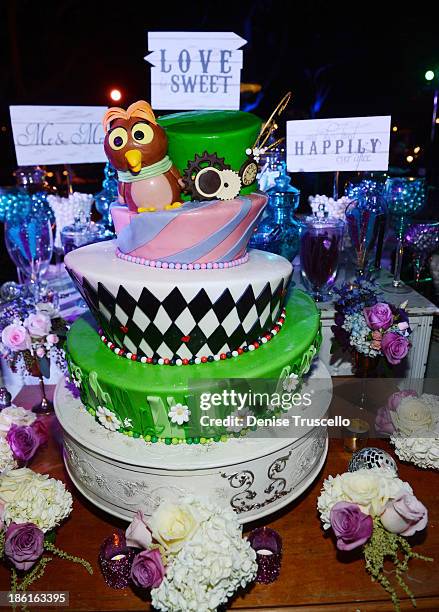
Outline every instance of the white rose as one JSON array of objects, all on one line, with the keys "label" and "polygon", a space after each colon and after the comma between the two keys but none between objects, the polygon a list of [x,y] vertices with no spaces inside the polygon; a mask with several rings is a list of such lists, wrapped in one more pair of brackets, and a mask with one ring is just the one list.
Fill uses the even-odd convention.
[{"label": "white rose", "polygon": [[402,400],[397,410],[390,412],[393,424],[399,433],[409,436],[413,433],[422,429],[428,429],[432,427],[433,423],[433,419],[431,409],[428,405],[419,399],[409,396]]},{"label": "white rose", "polygon": [[168,502],[164,502],[153,514],[149,522],[149,526],[155,539],[170,553],[175,553],[179,551],[187,540],[192,537],[195,532],[198,528],[199,524],[190,506],[186,504],[175,504]]},{"label": "white rose", "polygon": [[7,433],[12,425],[23,426],[31,426],[37,417],[33,412],[24,408],[17,406],[10,406],[3,409],[0,413],[0,437],[6,437]]}]

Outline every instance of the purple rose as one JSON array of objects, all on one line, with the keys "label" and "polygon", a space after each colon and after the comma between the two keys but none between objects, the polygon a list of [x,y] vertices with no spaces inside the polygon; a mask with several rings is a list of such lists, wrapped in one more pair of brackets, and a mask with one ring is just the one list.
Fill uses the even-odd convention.
[{"label": "purple rose", "polygon": [[398,408],[402,400],[406,397],[412,396],[417,397],[416,391],[412,390],[402,390],[394,393],[388,398],[387,402],[387,406],[389,410],[394,411]]},{"label": "purple rose", "polygon": [[395,365],[399,364],[402,359],[408,354],[409,346],[408,340],[404,337],[394,332],[387,332],[383,337],[381,344],[382,352],[390,364]]},{"label": "purple rose", "polygon": [[337,538],[337,548],[341,550],[351,550],[365,543],[371,537],[373,529],[373,522],[372,517],[362,512],[359,507],[355,504],[344,502],[337,502],[332,508],[330,512],[330,520],[332,528]]},{"label": "purple rose", "polygon": [[395,429],[391,416],[392,410],[387,406],[378,408],[375,420],[375,425],[376,431],[382,434],[390,434],[394,433]]},{"label": "purple rose", "polygon": [[426,508],[415,496],[402,489],[395,499],[388,501],[380,518],[383,525],[388,531],[405,536],[410,536],[426,527],[428,520],[428,512]]},{"label": "purple rose", "polygon": [[31,426],[22,426],[12,425],[7,434],[6,439],[12,451],[15,458],[25,463],[29,461],[34,455],[40,445],[40,437],[37,431]]},{"label": "purple rose", "polygon": [[51,327],[51,320],[49,316],[43,313],[33,313],[28,316],[24,322],[25,327],[27,328],[31,336],[36,337],[43,337],[50,333]]},{"label": "purple rose", "polygon": [[393,321],[393,314],[389,305],[385,303],[381,303],[379,302],[373,306],[364,308],[363,311],[367,325],[372,330],[386,330],[392,325]]},{"label": "purple rose", "polygon": [[18,570],[29,570],[42,555],[44,547],[44,533],[34,523],[17,524],[12,522],[6,530],[4,551],[5,555],[15,566]]},{"label": "purple rose", "polygon": [[154,549],[141,552],[134,558],[131,570],[131,578],[135,585],[141,588],[157,588],[161,583],[165,574],[165,570],[160,553],[158,549]]},{"label": "purple rose", "polygon": [[15,324],[10,324],[3,329],[2,334],[2,343],[8,348],[13,351],[19,351],[29,349],[31,348],[31,339],[28,332],[24,326]]},{"label": "purple rose", "polygon": [[125,532],[126,542],[129,547],[138,548],[145,550],[151,546],[152,540],[151,532],[147,525],[142,511],[137,511],[132,521]]}]

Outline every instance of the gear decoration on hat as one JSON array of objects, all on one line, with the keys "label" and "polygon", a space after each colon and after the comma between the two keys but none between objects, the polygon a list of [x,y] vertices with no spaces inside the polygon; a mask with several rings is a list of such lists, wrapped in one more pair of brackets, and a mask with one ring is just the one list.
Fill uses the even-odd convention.
[{"label": "gear decoration on hat", "polygon": [[194,159],[189,161],[187,166],[183,174],[183,178],[187,192],[195,199],[207,200],[216,198],[218,189],[223,185],[220,179],[220,172],[223,170],[230,170],[230,165],[226,164],[224,158],[220,158],[216,153],[210,154],[205,150],[201,155],[196,154]]},{"label": "gear decoration on hat", "polygon": [[258,170],[258,165],[256,161],[253,156],[249,156],[247,160],[243,163],[239,171],[239,175],[241,178],[242,185],[245,187],[249,186],[256,181]]},{"label": "gear decoration on hat", "polygon": [[222,179],[222,185],[217,192],[216,197],[221,200],[230,200],[234,198],[239,194],[241,187],[241,179],[238,173],[232,170],[222,170],[220,174],[220,178]]}]

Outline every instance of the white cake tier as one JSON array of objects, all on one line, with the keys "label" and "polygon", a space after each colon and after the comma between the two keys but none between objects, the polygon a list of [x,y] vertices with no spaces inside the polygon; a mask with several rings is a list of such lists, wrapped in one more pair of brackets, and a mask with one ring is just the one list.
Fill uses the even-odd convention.
[{"label": "white cake tier", "polygon": [[[289,427],[258,430],[243,438],[233,438],[225,443],[186,445],[145,444],[145,440],[131,438],[116,432],[110,432],[97,424],[78,399],[74,399],[60,381],[55,392],[54,401],[56,414],[63,431],[65,465],[72,481],[83,495],[98,507],[115,516],[129,521],[137,510],[142,510],[148,518],[162,501],[176,502],[184,494],[208,496],[230,505],[237,514],[240,522],[245,523],[271,514],[300,496],[312,483],[317,476],[325,460],[328,446],[326,427],[296,426],[291,418]],[[328,371],[322,362],[317,362],[300,393],[312,393],[312,404],[305,409],[300,408],[300,415],[309,419],[320,419],[326,414],[332,398],[332,382]]]},{"label": "white cake tier", "polygon": [[188,359],[227,353],[254,341],[273,326],[281,311],[292,270],[290,262],[280,256],[256,250],[250,251],[248,262],[240,266],[225,269],[183,270],[161,269],[141,266],[119,259],[115,253],[115,242],[111,241],[86,246],[71,252],[64,259],[67,268],[107,338],[116,345],[138,356]]}]

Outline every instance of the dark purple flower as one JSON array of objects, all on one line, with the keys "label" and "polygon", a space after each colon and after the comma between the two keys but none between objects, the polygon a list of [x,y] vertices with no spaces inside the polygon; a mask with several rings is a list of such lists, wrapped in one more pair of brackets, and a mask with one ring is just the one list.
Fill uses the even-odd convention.
[{"label": "dark purple flower", "polygon": [[390,364],[395,365],[399,364],[404,357],[408,354],[409,347],[409,343],[407,339],[399,334],[394,332],[387,332],[383,337],[381,344],[382,352]]},{"label": "dark purple flower", "polygon": [[42,555],[44,547],[44,533],[34,523],[27,523],[21,524],[11,523],[7,529],[5,535],[5,542],[4,551],[5,555],[14,565],[19,570],[29,570]]},{"label": "dark purple flower", "polygon": [[393,323],[393,315],[392,311],[390,307],[387,303],[381,303],[379,302],[374,305],[370,307],[365,307],[363,311],[366,323],[371,330],[387,330]]},{"label": "dark purple flower", "polygon": [[341,550],[351,550],[365,543],[371,537],[373,529],[373,522],[372,517],[362,512],[356,504],[345,502],[337,502],[332,508],[330,512],[330,518],[331,526],[337,538],[337,547]]},{"label": "dark purple flower", "polygon": [[32,426],[22,426],[12,425],[7,434],[6,439],[16,459],[25,463],[29,461],[34,455],[40,445],[40,436],[34,429]]},{"label": "dark purple flower", "polygon": [[133,562],[131,570],[131,578],[135,585],[141,588],[157,588],[161,583],[164,577],[165,571],[160,553],[158,549],[144,551],[136,555]]}]

